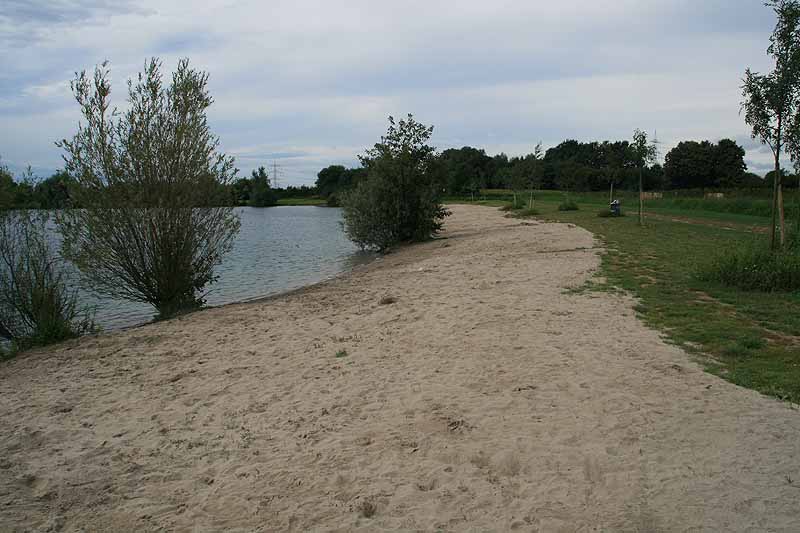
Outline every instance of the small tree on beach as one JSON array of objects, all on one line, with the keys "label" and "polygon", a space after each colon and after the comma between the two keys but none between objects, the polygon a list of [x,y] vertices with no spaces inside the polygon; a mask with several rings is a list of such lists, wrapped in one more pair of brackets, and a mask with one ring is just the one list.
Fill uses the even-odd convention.
[{"label": "small tree on beach", "polygon": [[776,249],[776,225],[780,226],[780,245],[785,246],[786,238],[781,174],[781,158],[785,148],[796,153],[800,150],[800,124],[800,39],[800,3],[796,0],[774,0],[765,4],[774,10],[777,20],[767,51],[775,63],[774,71],[763,75],[746,69],[742,87],[743,95],[742,108],[746,122],[752,129],[752,137],[769,146],[773,154],[776,178],[773,184],[771,238],[771,248]]},{"label": "small tree on beach", "polygon": [[389,126],[386,134],[359,159],[368,173],[354,189],[343,194],[342,201],[345,232],[351,240],[361,247],[381,251],[400,242],[426,240],[441,230],[444,218],[450,214],[440,203],[442,179],[434,148],[427,144],[434,128],[419,123],[409,114],[405,120],[395,121],[394,117],[389,117]]},{"label": "small tree on beach", "polygon": [[638,183],[639,195],[638,218],[640,225],[644,225],[643,194],[643,172],[645,168],[655,163],[657,156],[657,150],[655,145],[649,142],[647,134],[643,131],[636,129],[633,135],[633,140],[630,147],[632,158],[635,163],[638,170]]},{"label": "small tree on beach", "polygon": [[64,239],[64,254],[76,263],[99,293],[152,305],[162,318],[202,305],[204,288],[215,280],[214,268],[231,247],[241,224],[231,207],[206,207],[225,205],[229,200],[224,186],[237,174],[232,159],[218,152],[219,139],[212,134],[207,123],[206,111],[213,101],[207,90],[208,74],[190,68],[188,60],[180,60],[168,86],[163,84],[160,60],[151,59],[136,81],[128,80],[128,109],[123,114],[110,106],[111,85],[106,64],[96,68],[92,78],[84,72],[77,74],[71,86],[85,121],[72,139],[57,142],[64,150],[65,170],[78,182],[77,201],[84,208],[65,211],[58,220]]}]

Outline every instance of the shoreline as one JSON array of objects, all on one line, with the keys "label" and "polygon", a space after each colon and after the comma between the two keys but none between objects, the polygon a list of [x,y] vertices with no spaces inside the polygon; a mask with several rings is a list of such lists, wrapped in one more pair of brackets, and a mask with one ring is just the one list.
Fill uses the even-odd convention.
[{"label": "shoreline", "polygon": [[497,209],[454,204],[442,239],[411,245],[332,279],[267,298],[210,308],[181,317],[40,349],[0,365],[0,444],[0,528],[139,531],[204,529],[275,530],[571,530],[798,529],[797,488],[785,480],[800,479],[800,416],[791,407],[708,374],[684,352],[641,324],[627,295],[571,292],[597,273],[600,250],[592,234],[576,226],[505,218]]}]

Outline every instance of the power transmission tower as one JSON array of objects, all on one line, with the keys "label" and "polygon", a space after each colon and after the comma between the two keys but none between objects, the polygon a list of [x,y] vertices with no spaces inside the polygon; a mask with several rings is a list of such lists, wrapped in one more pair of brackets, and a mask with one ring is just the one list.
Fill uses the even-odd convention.
[{"label": "power transmission tower", "polygon": [[273,161],[272,170],[272,182],[271,186],[276,189],[279,188],[279,177],[280,173],[284,170],[279,166],[278,166],[277,162]]},{"label": "power transmission tower", "polygon": [[661,158],[661,145],[663,144],[658,138],[657,134],[657,130],[654,130],[654,134],[653,136],[652,143],[655,148],[655,157],[656,161],[660,164]]}]

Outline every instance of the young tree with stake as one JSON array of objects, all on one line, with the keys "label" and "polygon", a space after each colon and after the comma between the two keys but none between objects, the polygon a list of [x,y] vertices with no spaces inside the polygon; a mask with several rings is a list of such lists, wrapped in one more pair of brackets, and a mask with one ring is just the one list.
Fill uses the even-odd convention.
[{"label": "young tree with stake", "polygon": [[631,155],[636,164],[638,171],[638,178],[639,198],[638,217],[640,226],[644,226],[643,197],[643,172],[644,168],[655,163],[657,155],[657,150],[655,145],[648,142],[647,134],[643,131],[636,129],[633,136],[633,140],[630,145]]},{"label": "young tree with stake", "polygon": [[743,95],[742,109],[745,115],[745,121],[752,129],[752,137],[769,146],[774,156],[775,174],[773,189],[771,237],[771,249],[776,249],[776,225],[780,226],[780,246],[785,246],[786,236],[781,177],[781,157],[787,147],[791,152],[797,145],[798,124],[800,108],[800,4],[797,0],[774,0],[765,4],[774,10],[777,20],[767,51],[775,63],[774,71],[763,75],[746,69],[742,87]]}]

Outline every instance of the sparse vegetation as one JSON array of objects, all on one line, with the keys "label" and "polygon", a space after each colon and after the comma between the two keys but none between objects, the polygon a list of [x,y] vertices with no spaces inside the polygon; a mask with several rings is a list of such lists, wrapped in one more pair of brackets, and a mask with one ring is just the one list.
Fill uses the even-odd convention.
[{"label": "sparse vegetation", "polygon": [[342,350],[338,350],[335,355],[336,358],[343,358],[348,356],[348,352],[344,349],[340,349]]},{"label": "sparse vegetation", "polygon": [[11,344],[0,353],[0,358],[7,357],[15,351],[53,343],[79,336],[92,330],[93,326],[90,310],[80,307],[75,289],[70,288],[75,280],[70,280],[66,265],[60,260],[46,231],[46,214],[26,211],[0,212],[0,337]]},{"label": "sparse vegetation", "polygon": [[760,239],[756,239],[752,242],[745,242],[738,246],[722,250],[718,256],[699,273],[700,279],[717,282],[730,287],[734,287],[747,291],[800,291],[800,251],[797,247],[771,252],[769,244]]}]

